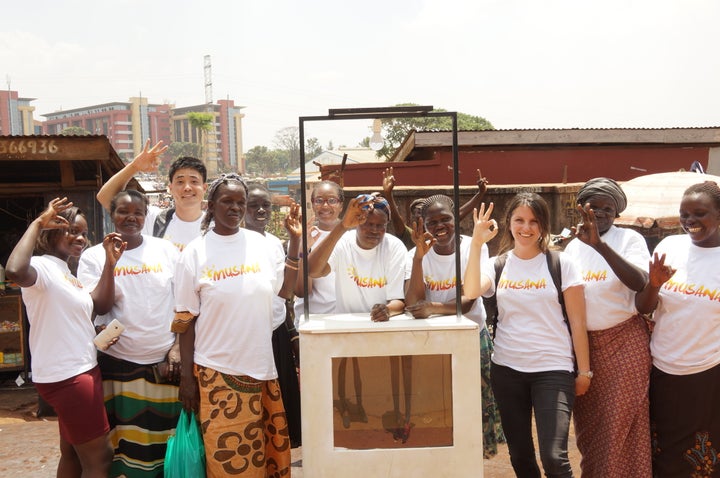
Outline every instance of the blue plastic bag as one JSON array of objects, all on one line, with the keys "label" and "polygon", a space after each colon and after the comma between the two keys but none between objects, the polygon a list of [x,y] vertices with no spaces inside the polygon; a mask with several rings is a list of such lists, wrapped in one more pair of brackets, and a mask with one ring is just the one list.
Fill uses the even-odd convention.
[{"label": "blue plastic bag", "polygon": [[200,425],[194,413],[182,409],[174,435],[168,438],[164,467],[164,478],[206,478],[204,447],[200,430]]}]

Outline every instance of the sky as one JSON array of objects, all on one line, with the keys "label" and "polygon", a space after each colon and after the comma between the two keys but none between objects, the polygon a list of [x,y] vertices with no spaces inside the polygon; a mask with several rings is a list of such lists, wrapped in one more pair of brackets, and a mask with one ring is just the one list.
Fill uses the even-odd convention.
[{"label": "sky", "polygon": [[[583,128],[644,128],[720,126],[720,58],[717,35],[720,18],[720,2],[713,0],[368,0],[359,3],[330,0],[114,0],[38,0],[31,2],[12,1],[0,8],[0,88],[18,91],[21,97],[34,99],[36,120],[44,114],[143,96],[151,103],[173,103],[179,107],[205,103],[204,55],[211,56],[213,101],[229,98],[244,108],[243,133],[244,151],[260,144],[272,148],[277,131],[297,124],[300,116],[327,115],[329,108],[376,107],[413,103],[484,117],[498,129]],[[369,121],[306,122],[305,137],[317,137],[322,145],[353,146],[371,134]]]}]

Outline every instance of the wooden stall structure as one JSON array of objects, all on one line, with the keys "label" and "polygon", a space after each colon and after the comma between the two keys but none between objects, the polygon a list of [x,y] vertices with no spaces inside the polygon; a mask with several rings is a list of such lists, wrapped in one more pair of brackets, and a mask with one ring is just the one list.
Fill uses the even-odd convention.
[{"label": "wooden stall structure", "polygon": [[[56,197],[67,197],[87,214],[90,243],[97,243],[103,236],[103,211],[95,197],[104,181],[122,168],[124,164],[105,136],[0,136],[0,251],[0,263],[6,264],[10,253],[30,222],[45,208],[50,200]],[[21,371],[27,374],[30,359],[27,348],[27,321],[18,288],[7,282],[0,298],[0,373]],[[134,182],[133,187],[141,190],[140,186]]]}]

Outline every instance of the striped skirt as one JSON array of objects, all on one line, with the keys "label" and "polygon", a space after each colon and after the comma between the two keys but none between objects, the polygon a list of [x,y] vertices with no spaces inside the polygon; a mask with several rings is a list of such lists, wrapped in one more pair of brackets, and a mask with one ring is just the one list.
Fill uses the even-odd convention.
[{"label": "striped skirt", "polygon": [[618,477],[651,478],[651,456],[649,410],[649,387],[651,363],[649,344],[649,333],[644,320],[639,316],[635,316],[609,329],[589,332],[590,362],[594,375],[591,385],[587,393],[576,398],[574,408],[575,429],[578,448],[582,455],[581,468],[583,478],[609,478]]},{"label": "striped skirt", "polygon": [[236,476],[260,478],[271,477],[278,478],[291,476],[291,446],[287,422],[280,390],[277,380],[260,381],[247,376],[227,375],[206,367],[195,365],[195,372],[199,383],[200,401],[199,415],[206,457],[207,478],[218,478]]},{"label": "striped skirt", "polygon": [[163,477],[163,467],[167,438],[172,434],[177,423],[182,405],[178,400],[178,385],[156,383],[151,365],[141,365],[115,358],[107,354],[99,353],[98,360],[102,374],[105,404],[111,429],[109,437],[114,450],[114,455],[110,477],[124,476],[128,478],[150,478]]}]

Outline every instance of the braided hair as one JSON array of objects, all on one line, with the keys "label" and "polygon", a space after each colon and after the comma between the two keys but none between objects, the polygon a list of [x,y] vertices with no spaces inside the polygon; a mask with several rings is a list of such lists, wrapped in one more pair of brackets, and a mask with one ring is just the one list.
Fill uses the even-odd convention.
[{"label": "braided hair", "polygon": [[448,196],[444,195],[434,195],[429,197],[422,200],[421,206],[421,216],[425,220],[428,209],[434,204],[439,204],[448,208],[451,212],[454,211],[454,203],[452,199]]},{"label": "braided hair", "polygon": [[[248,191],[248,187],[245,181],[239,174],[233,173],[229,173],[227,174],[222,174],[209,185],[207,193],[207,198],[208,202],[214,201],[217,190],[221,185],[226,185],[232,182],[240,183],[243,187],[247,197]],[[212,210],[208,208],[201,223],[201,228],[202,236],[206,234],[214,217]]]},{"label": "braided hair", "polygon": [[709,196],[714,204],[716,209],[720,212],[720,187],[716,182],[712,181],[704,181],[704,182],[692,185],[685,190],[682,197],[688,196],[692,194],[705,194]]}]

